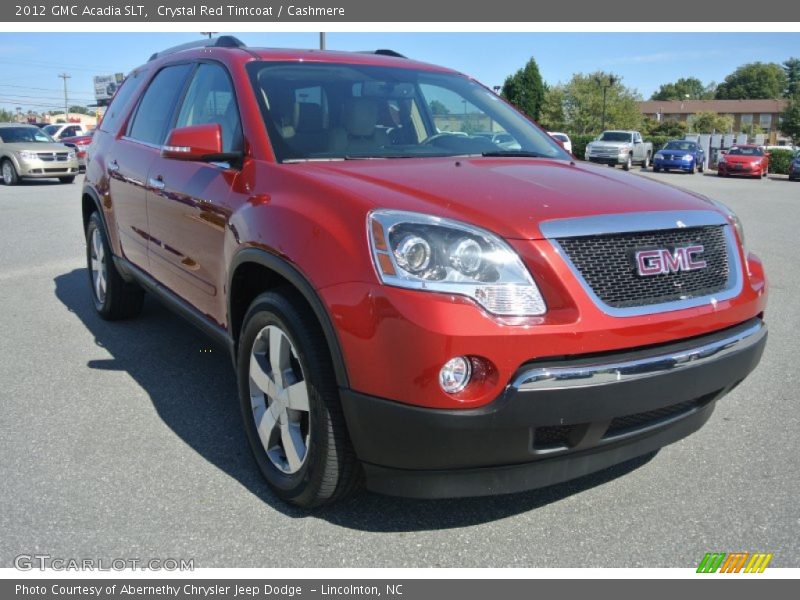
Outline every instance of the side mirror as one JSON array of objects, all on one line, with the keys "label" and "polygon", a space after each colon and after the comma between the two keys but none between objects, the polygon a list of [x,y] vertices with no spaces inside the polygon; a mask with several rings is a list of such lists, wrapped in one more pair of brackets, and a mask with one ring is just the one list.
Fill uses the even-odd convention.
[{"label": "side mirror", "polygon": [[729,152],[726,150],[722,150],[721,149],[720,154],[725,155]]},{"label": "side mirror", "polygon": [[161,151],[161,156],[170,159],[189,161],[218,162],[226,162],[242,158],[242,152],[223,152],[222,145],[222,133],[221,126],[217,123],[211,123],[172,129]]}]

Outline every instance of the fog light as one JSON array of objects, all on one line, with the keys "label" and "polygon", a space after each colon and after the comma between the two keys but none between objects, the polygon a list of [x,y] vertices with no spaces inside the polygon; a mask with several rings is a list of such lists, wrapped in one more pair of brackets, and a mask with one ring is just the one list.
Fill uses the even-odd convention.
[{"label": "fog light", "polygon": [[460,392],[466,387],[470,380],[472,373],[471,361],[466,357],[456,357],[451,359],[444,365],[440,371],[439,378],[440,385],[446,393],[453,394]]}]

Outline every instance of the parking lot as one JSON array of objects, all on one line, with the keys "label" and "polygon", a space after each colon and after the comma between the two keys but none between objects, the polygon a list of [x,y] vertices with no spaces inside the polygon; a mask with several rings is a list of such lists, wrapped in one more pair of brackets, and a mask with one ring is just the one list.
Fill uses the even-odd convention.
[{"label": "parking lot", "polygon": [[18,554],[44,553],[63,558],[192,558],[196,567],[551,567],[696,566],[706,551],[774,552],[771,566],[800,567],[800,435],[800,378],[798,233],[800,229],[800,185],[775,176],[763,181],[638,171],[633,176],[646,176],[697,191],[728,203],[744,221],[748,247],[763,258],[770,281],[770,339],[760,368],[720,403],[709,423],[695,435],[652,455],[579,480],[533,492],[502,497],[424,502],[385,497],[365,492],[340,505],[307,513],[284,505],[270,495],[250,455],[240,423],[233,371],[228,357],[191,327],[149,297],[139,320],[109,324],[95,316],[87,286],[80,212],[80,176],[74,185],[40,182],[0,188],[3,233],[0,239],[0,384],[3,414],[0,435],[0,566],[9,567]]}]

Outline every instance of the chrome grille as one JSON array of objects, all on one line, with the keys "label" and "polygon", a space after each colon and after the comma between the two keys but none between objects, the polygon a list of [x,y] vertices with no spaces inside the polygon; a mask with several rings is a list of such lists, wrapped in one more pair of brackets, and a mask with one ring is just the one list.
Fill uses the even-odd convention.
[{"label": "chrome grille", "polygon": [[[608,306],[615,308],[637,307],[670,302],[712,294],[725,290],[729,282],[730,270],[724,225],[709,226],[641,232],[594,235],[556,239],[577,270],[597,297]],[[641,277],[637,273],[634,255],[636,251],[648,249],[673,248],[701,244],[705,247],[701,257],[708,265],[701,269]]]},{"label": "chrome grille", "polygon": [[48,162],[52,162],[56,161],[60,162],[64,162],[68,160],[68,152],[38,152],[38,158],[43,161]]}]

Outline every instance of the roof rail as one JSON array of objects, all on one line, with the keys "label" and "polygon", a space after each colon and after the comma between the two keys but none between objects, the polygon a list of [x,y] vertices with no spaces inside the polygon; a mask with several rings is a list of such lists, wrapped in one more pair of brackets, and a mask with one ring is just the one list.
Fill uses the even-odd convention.
[{"label": "roof rail", "polygon": [[406,56],[399,53],[393,50],[389,49],[376,49],[378,50],[360,51],[358,53],[367,54],[371,54],[401,58],[407,58]]},{"label": "roof rail", "polygon": [[189,42],[171,47],[159,52],[152,54],[148,62],[167,55],[186,50],[198,48],[209,48],[213,47],[228,48],[241,48],[246,46],[243,42],[234,36],[224,35],[219,37],[202,40],[195,42]]}]

